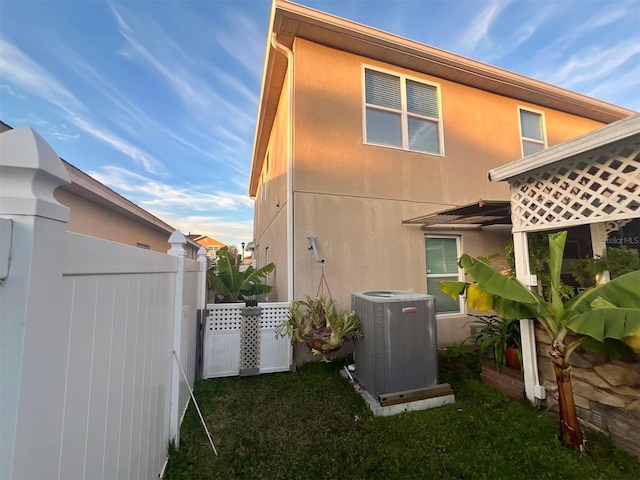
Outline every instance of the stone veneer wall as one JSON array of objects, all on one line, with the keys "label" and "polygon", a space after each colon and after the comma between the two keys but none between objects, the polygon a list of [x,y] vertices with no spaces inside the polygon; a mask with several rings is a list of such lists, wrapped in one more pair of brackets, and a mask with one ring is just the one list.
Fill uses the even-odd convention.
[{"label": "stone veneer wall", "polygon": [[[611,438],[619,447],[635,456],[640,457],[640,362],[630,363],[610,359],[603,355],[579,349],[570,356],[573,392],[579,418],[583,426],[603,432]],[[550,338],[542,329],[536,328],[537,351],[541,384],[547,389],[547,406],[557,411],[557,387],[551,360],[549,356],[550,346]]]}]

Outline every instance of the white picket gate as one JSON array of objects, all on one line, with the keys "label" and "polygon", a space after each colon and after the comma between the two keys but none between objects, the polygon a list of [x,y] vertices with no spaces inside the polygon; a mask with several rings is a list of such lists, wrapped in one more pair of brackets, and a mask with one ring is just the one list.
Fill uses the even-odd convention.
[{"label": "white picket gate", "polygon": [[249,356],[257,359],[256,367],[260,373],[265,373],[289,371],[292,364],[292,347],[289,338],[276,338],[275,331],[278,325],[287,318],[289,302],[260,303],[261,312],[258,318],[258,327],[259,335],[255,336],[247,329],[243,332],[243,321],[247,325],[247,315],[243,316],[242,312],[245,307],[243,303],[215,304],[208,304],[206,310],[207,314],[204,324],[203,347],[203,378],[211,378],[241,375],[242,358]]}]

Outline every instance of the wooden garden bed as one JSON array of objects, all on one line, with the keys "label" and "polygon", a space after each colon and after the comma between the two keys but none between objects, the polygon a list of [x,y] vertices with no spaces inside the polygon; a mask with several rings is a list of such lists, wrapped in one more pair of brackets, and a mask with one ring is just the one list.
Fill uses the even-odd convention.
[{"label": "wooden garden bed", "polygon": [[517,371],[506,367],[501,367],[497,371],[495,362],[487,360],[482,362],[481,376],[481,380],[483,384],[490,386],[511,397],[517,399],[525,399],[525,390],[522,372]]}]

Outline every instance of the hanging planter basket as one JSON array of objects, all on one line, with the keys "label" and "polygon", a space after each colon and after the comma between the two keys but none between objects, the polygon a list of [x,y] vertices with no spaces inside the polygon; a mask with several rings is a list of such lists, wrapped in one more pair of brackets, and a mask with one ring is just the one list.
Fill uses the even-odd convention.
[{"label": "hanging planter basket", "polygon": [[325,353],[333,353],[339,351],[345,343],[345,337],[341,338],[337,346],[331,346],[331,337],[332,333],[330,329],[324,329],[320,331],[314,331],[302,337],[305,344],[310,350]]},{"label": "hanging planter basket", "polygon": [[320,286],[315,299],[308,297],[303,301],[293,301],[289,309],[288,319],[281,324],[276,331],[276,336],[291,336],[292,341],[304,344],[315,354],[324,355],[336,352],[341,349],[347,339],[361,336],[360,324],[354,312],[338,309],[335,301],[329,296],[324,296],[323,285],[327,285],[323,272],[321,277]]}]

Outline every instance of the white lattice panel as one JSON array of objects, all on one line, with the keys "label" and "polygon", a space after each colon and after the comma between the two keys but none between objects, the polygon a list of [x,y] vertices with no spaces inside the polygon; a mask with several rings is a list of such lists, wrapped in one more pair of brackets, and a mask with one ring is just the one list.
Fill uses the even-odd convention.
[{"label": "white lattice panel", "polygon": [[511,182],[511,196],[513,231],[530,231],[553,227],[562,227],[581,224],[640,217],[640,143],[634,143],[606,151],[601,151],[563,161],[515,178]]},{"label": "white lattice panel", "polygon": [[242,322],[242,318],[241,311],[245,304],[237,303],[231,303],[229,304],[222,304],[208,305],[207,312],[207,320],[206,324],[207,332],[215,332],[222,333],[226,332],[231,333],[240,331]]},{"label": "white lattice panel", "polygon": [[[245,304],[212,304],[207,306],[206,328],[203,348],[204,378],[210,378],[239,375],[243,356],[247,356],[248,351],[242,352],[242,310]],[[276,302],[260,304],[262,311],[259,321],[259,337],[245,340],[245,350],[249,344],[253,344],[259,355],[259,369],[261,373],[289,371],[292,360],[292,350],[289,338],[276,338],[275,331],[278,325],[288,317],[289,302]]]},{"label": "white lattice panel", "polygon": [[274,302],[267,304],[261,304],[262,310],[260,325],[260,329],[271,329],[275,330],[282,322],[288,318],[289,302]]}]

